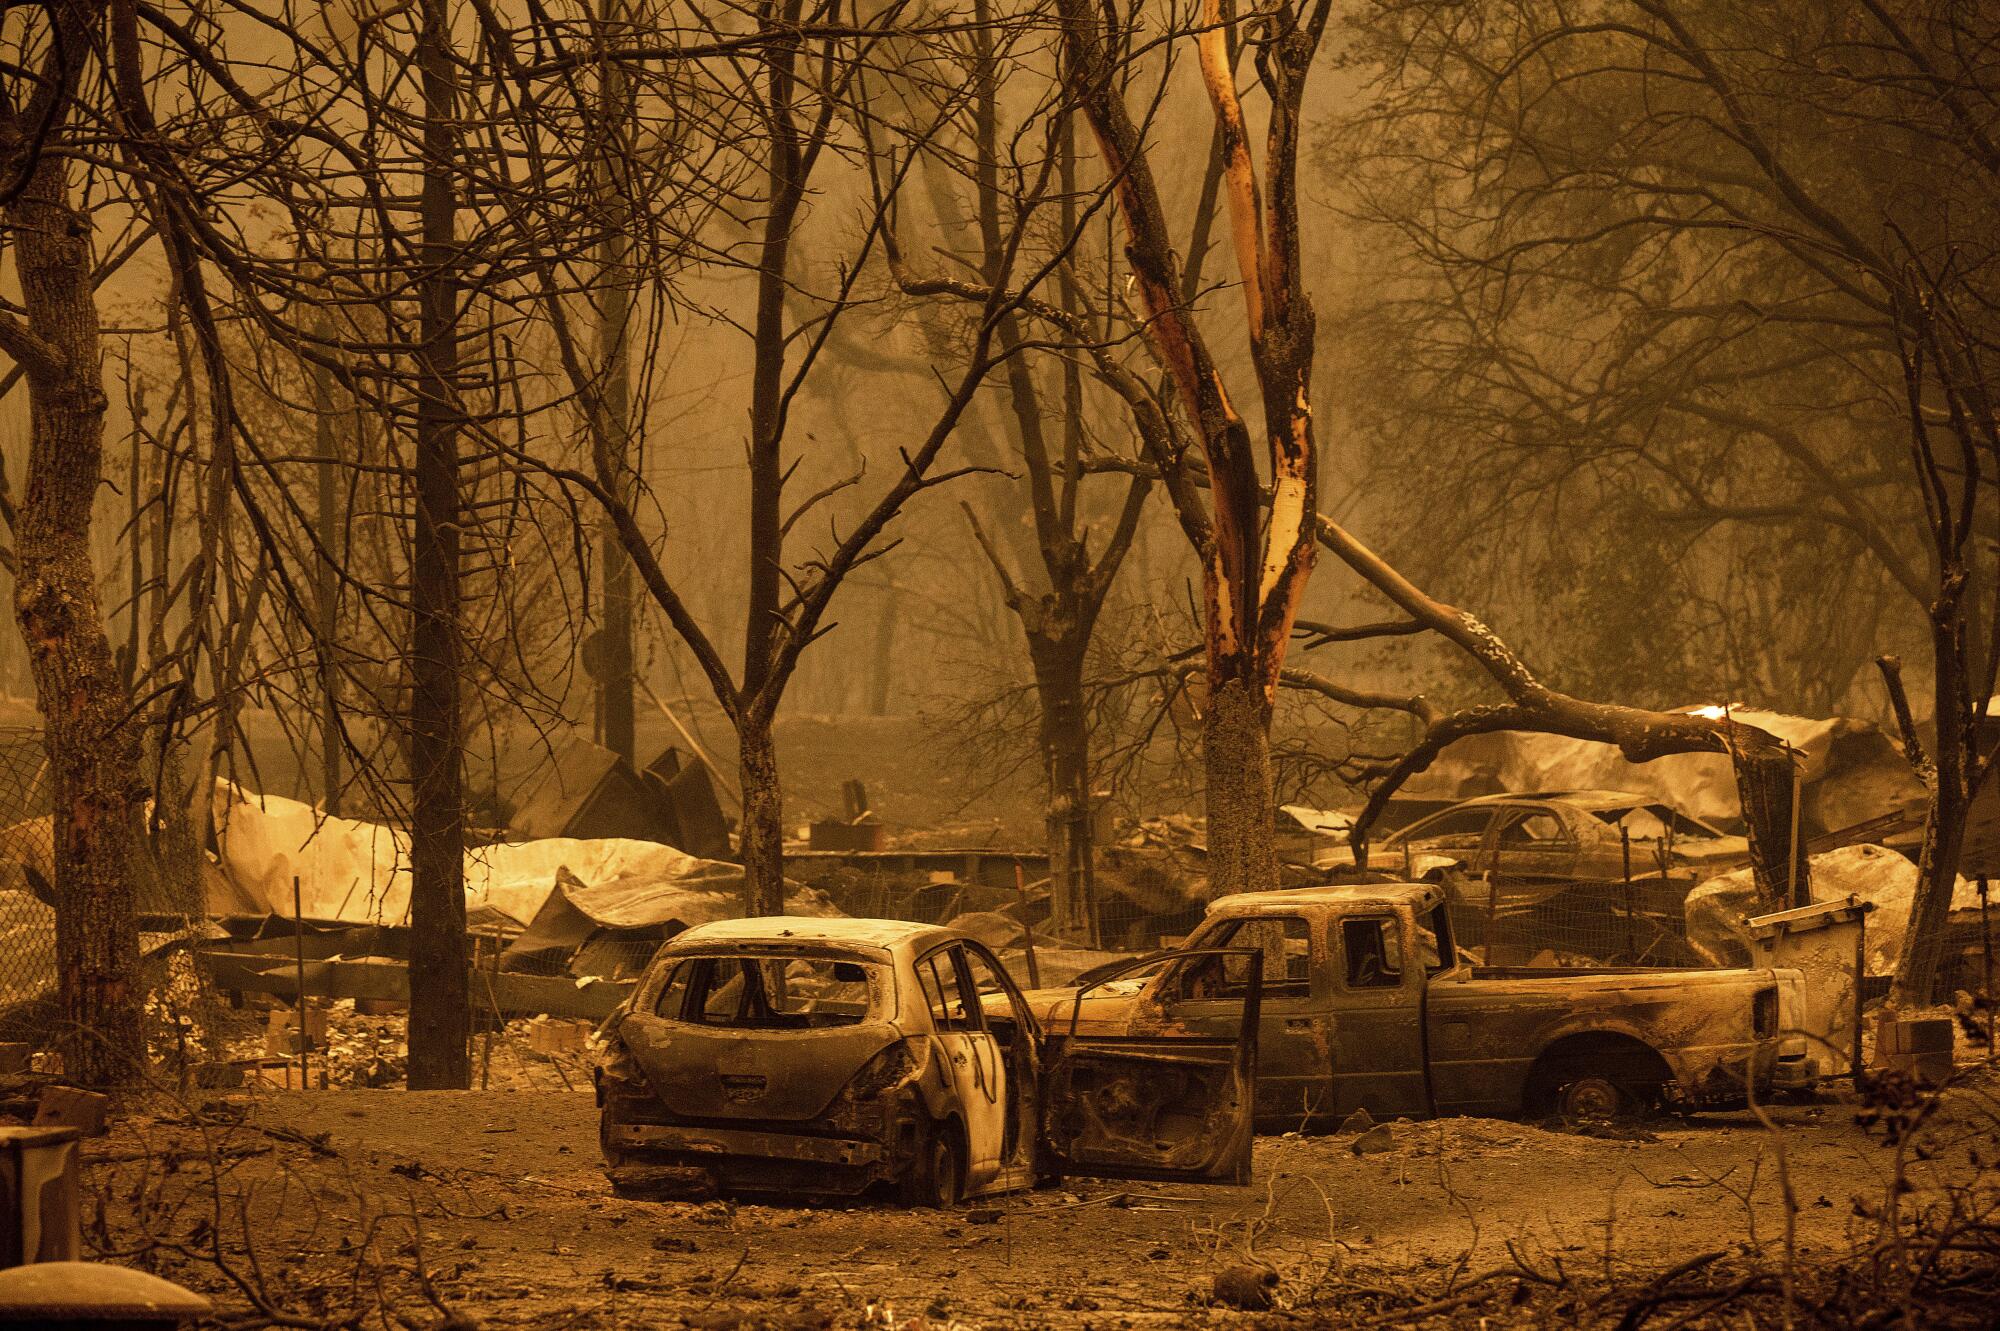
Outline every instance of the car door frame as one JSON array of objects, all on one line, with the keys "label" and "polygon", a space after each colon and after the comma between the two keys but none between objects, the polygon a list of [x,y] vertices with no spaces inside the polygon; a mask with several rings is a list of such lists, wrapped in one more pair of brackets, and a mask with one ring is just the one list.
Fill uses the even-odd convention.
[{"label": "car door frame", "polygon": [[[1013,1129],[1022,1154],[1018,1165],[1008,1159],[1004,1139],[999,1169],[986,1186],[986,1191],[999,1192],[1031,1182],[1037,1173],[1042,1153],[1039,1138],[1040,1095],[1043,1082],[1041,1027],[1010,972],[989,947],[970,936],[959,940],[961,958],[976,954],[985,962],[1006,996],[1016,1031],[1012,1048],[999,1050],[1003,1075],[1015,1079],[1003,1085],[1012,1103]],[[981,1001],[982,1020],[997,1049],[999,1039],[991,1033],[992,1012]],[[982,998],[968,964],[966,976],[974,995]]]},{"label": "car door frame", "polygon": [[[986,1016],[959,952],[966,940],[952,938],[928,948],[912,957],[912,968],[927,1011],[931,1007],[922,969],[941,956],[965,1015],[963,1026],[939,1028],[937,1014],[931,1013],[932,1035],[942,1050],[958,1110],[964,1146],[963,1185],[968,1195],[984,1191],[1005,1168],[1006,1119],[1012,1112],[1003,1053],[986,1024]],[[982,1128],[990,1125],[974,1121],[982,1101],[974,1097],[983,1097],[985,1105],[999,1107],[998,1135],[988,1156]],[[951,1006],[952,994],[940,993],[947,1009]],[[997,1095],[989,1089],[997,1083]]]},{"label": "car door frame", "polygon": [[[1331,1012],[1334,994],[1323,912],[1288,907],[1255,911],[1211,921],[1203,930],[1203,947],[1242,948],[1241,935],[1246,928],[1271,921],[1296,921],[1304,926],[1307,962],[1304,994],[1279,992],[1291,983],[1289,976],[1274,981],[1266,969],[1258,1016],[1258,1124],[1271,1130],[1299,1130],[1333,1116],[1329,1093],[1332,1065]],[[1164,1026],[1199,1020],[1205,1027],[1223,1017],[1241,1018],[1242,996],[1191,998],[1167,994],[1167,987],[1177,983],[1183,967],[1170,965],[1149,988],[1149,998]],[[1274,1064],[1289,1062],[1283,1077],[1273,1076]]]},{"label": "car door frame", "polygon": [[[1244,1183],[1249,1180],[1256,1097],[1257,1036],[1263,988],[1262,948],[1190,948],[1171,955],[1188,958],[1215,954],[1243,956],[1251,965],[1248,990],[1233,1041],[1190,1035],[1165,1023],[1117,1034],[1077,1034],[1084,995],[1159,960],[1158,955],[1139,958],[1075,990],[1065,1029],[1043,1031],[1041,1110],[1036,1127],[1047,1174],[1176,1181]],[[1199,1135],[1180,1157],[1160,1144],[1158,1131],[1145,1131],[1145,1141],[1109,1139],[1109,1116],[1151,1114],[1156,1128],[1159,1110],[1169,1107],[1199,1122]],[[1178,1095],[1140,1095],[1142,1078],[1177,1088]],[[1147,1003],[1170,968],[1141,991],[1140,1003]],[[1208,1095],[1205,1103],[1191,1105],[1186,1096],[1197,1088]]]},{"label": "car door frame", "polygon": [[[1582,877],[1581,862],[1586,849],[1571,818],[1562,808],[1547,801],[1523,801],[1496,806],[1500,812],[1489,825],[1482,854],[1487,872],[1507,881],[1534,883]],[[1559,830],[1559,838],[1551,839],[1559,848],[1551,850],[1503,847],[1500,838],[1508,829],[1538,817],[1548,817]]]}]

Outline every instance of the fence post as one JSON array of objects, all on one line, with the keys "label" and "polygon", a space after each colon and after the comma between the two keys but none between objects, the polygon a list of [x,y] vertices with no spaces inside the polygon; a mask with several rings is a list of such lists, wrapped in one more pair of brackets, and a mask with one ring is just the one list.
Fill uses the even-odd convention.
[{"label": "fence post", "polygon": [[308,1055],[310,1040],[306,1009],[306,995],[302,905],[300,877],[294,874],[293,883],[295,936],[296,984],[295,1000],[299,1035],[298,1063],[299,1071],[299,1088],[302,1093],[309,1088]]},{"label": "fence post", "polygon": [[1995,1053],[1995,1029],[1996,997],[1994,993],[1993,950],[1989,911],[1989,879],[1983,875],[1976,878],[1980,905],[1983,973],[1983,997],[1987,1006],[1987,1050],[1990,1059]]},{"label": "fence post", "polygon": [[1495,939],[1497,919],[1497,907],[1498,887],[1494,880],[1493,871],[1489,868],[1485,874],[1488,897],[1486,926],[1484,942],[1485,958],[1487,966],[1495,966],[1499,964],[1496,956],[1497,944]]},{"label": "fence post", "polygon": [[1638,954],[1634,926],[1635,902],[1632,875],[1630,836],[1629,828],[1621,821],[1620,830],[1623,870],[1623,888],[1625,947],[1628,964],[1638,964]]}]

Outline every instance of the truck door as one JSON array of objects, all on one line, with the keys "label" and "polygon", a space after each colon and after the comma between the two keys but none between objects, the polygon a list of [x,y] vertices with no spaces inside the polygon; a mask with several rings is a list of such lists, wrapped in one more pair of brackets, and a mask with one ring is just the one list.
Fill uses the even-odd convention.
[{"label": "truck door", "polygon": [[[1307,916],[1294,914],[1259,914],[1228,921],[1204,933],[1202,943],[1217,948],[1254,949],[1262,954],[1262,997],[1258,1027],[1257,1122],[1268,1131],[1297,1130],[1334,1114],[1329,1079],[1334,1064],[1325,937],[1316,940]],[[1163,973],[1149,995],[1144,1022],[1223,1039],[1242,1021],[1249,967],[1240,955],[1215,952],[1182,958]]]},{"label": "truck door", "polygon": [[1264,955],[1260,949],[1202,949],[1186,954],[1190,960],[1220,953],[1240,960],[1246,993],[1234,1006],[1239,1018],[1227,1036],[1171,1030],[1078,1036],[1077,1017],[1084,995],[1130,970],[1158,963],[1144,958],[1077,991],[1066,1022],[1051,1018],[1044,1040],[1044,1089],[1040,1127],[1045,1160],[1056,1171],[1075,1175],[1191,1181],[1248,1182],[1257,1072],[1257,1041]]},{"label": "truck door", "polygon": [[1386,908],[1329,916],[1338,954],[1335,1046],[1332,1060],[1334,1113],[1344,1115],[1365,1107],[1377,1119],[1398,1115],[1424,1116],[1429,1113],[1422,1012],[1422,987],[1426,981],[1425,964],[1406,914]]}]

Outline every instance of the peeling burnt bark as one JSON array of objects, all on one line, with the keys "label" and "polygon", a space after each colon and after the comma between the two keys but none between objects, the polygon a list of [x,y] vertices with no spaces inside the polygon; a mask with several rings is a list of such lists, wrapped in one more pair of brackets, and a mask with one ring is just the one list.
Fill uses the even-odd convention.
[{"label": "peeling burnt bark", "polygon": [[134,899],[142,802],[138,739],[99,605],[90,548],[93,500],[102,479],[102,432],[107,400],[102,382],[88,217],[70,204],[66,156],[46,151],[34,161],[22,126],[46,126],[44,144],[59,130],[88,38],[88,10],[69,2],[51,7],[57,53],[24,114],[0,107],[0,173],[26,183],[5,211],[26,320],[0,316],[0,344],[25,371],[31,404],[27,475],[15,522],[15,608],[34,678],[54,790],[52,829],[60,1029],[67,1075],[88,1085],[133,1081],[145,1068]]},{"label": "peeling burnt bark", "polygon": [[[1303,14],[1287,2],[1260,18],[1257,76],[1270,102],[1265,187],[1260,189],[1238,96],[1229,22],[1218,0],[1205,2],[1197,47],[1217,136],[1272,487],[1270,520],[1261,520],[1262,494],[1249,426],[1238,412],[1194,313],[1180,294],[1188,288],[1171,240],[1146,147],[1115,84],[1117,38],[1104,14],[1080,0],[1061,0],[1067,81],[1096,138],[1127,228],[1126,256],[1145,315],[1147,340],[1201,441],[1209,487],[1205,503],[1186,484],[1167,483],[1182,526],[1204,562],[1204,625],[1210,705],[1204,719],[1206,760],[1211,890],[1219,894],[1275,886],[1274,799],[1269,786],[1268,726],[1299,602],[1314,564],[1317,466],[1310,379],[1316,335],[1316,317],[1302,281],[1296,183],[1299,108],[1330,6],[1313,5]],[[1178,459],[1160,458],[1162,476],[1180,470]]]}]

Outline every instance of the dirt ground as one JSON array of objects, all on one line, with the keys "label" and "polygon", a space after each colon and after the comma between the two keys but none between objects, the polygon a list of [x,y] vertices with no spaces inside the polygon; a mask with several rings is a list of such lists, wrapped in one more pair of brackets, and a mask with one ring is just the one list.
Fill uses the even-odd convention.
[{"label": "dirt ground", "polygon": [[[199,1128],[182,1107],[130,1113],[108,1138],[89,1144],[87,1223],[100,1246],[128,1255],[150,1241],[155,1266],[241,1311],[254,1288],[273,1308],[333,1317],[351,1304],[364,1250],[418,1277],[410,1301],[436,1325],[512,1327],[1125,1326],[1240,1321],[1251,1315],[1205,1305],[1219,1272],[1252,1260],[1272,1269],[1276,1316],[1368,1325],[1384,1296],[1401,1308],[1441,1301],[1435,1321],[1487,1325],[1498,1311],[1451,1291],[1505,1289],[1542,1323],[1567,1324],[1577,1310],[1541,1294],[1635,1282],[1707,1253],[1716,1270],[1767,1267],[1783,1258],[1787,1185],[1797,1205],[1792,1242],[1799,1264],[1829,1270],[1879,1240],[1884,1203],[1913,1215],[1951,1194],[1994,1206],[2000,1127],[1995,1078],[1973,1073],[1900,1149],[1859,1124],[1852,1101],[1772,1107],[1768,1129],[1747,1113],[1655,1122],[1624,1136],[1590,1136],[1483,1118],[1394,1124],[1395,1149],[1357,1156],[1348,1136],[1260,1138],[1250,1188],[1083,1182],[945,1213],[866,1206],[835,1208],[635,1202],[612,1197],[598,1169],[592,1097],[586,1092],[264,1092],[240,1126]],[[1508,1279],[1470,1288],[1467,1279],[1503,1268]]]}]

